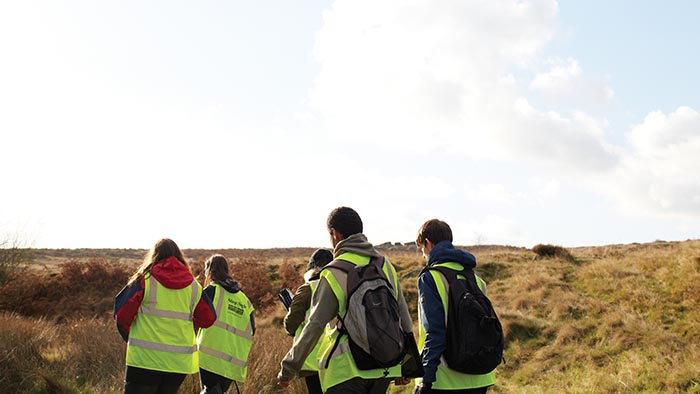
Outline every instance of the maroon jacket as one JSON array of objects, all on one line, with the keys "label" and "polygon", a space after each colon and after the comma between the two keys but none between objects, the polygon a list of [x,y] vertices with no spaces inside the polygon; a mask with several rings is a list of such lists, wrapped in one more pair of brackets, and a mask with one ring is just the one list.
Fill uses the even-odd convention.
[{"label": "maroon jacket", "polygon": [[[125,286],[115,298],[114,311],[114,317],[120,334],[124,340],[128,340],[131,325],[136,317],[143,298],[145,285],[144,277],[130,286]],[[163,286],[170,289],[182,289],[190,285],[194,279],[188,268],[174,256],[156,263],[149,273]],[[207,295],[203,292],[193,314],[193,321],[194,329],[211,327],[216,319],[215,308]]]}]

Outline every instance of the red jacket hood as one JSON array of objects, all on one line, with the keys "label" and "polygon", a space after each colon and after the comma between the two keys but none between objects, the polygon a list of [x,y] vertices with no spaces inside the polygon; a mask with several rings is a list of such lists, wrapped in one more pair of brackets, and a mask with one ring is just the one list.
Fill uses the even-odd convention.
[{"label": "red jacket hood", "polygon": [[190,285],[194,279],[189,269],[185,264],[181,262],[175,257],[170,257],[156,263],[153,267],[150,272],[158,282],[167,288],[172,289],[181,289]]}]

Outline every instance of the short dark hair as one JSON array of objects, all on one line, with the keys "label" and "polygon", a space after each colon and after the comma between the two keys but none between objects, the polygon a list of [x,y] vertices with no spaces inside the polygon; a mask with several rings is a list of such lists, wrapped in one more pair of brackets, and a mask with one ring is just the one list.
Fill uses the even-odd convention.
[{"label": "short dark hair", "polygon": [[358,213],[350,207],[337,207],[329,215],[327,221],[327,229],[329,230],[334,229],[340,233],[345,238],[355,234],[362,233],[363,231],[363,226],[362,221]]},{"label": "short dark hair", "polygon": [[422,225],[417,234],[416,243],[419,246],[424,246],[427,240],[430,240],[434,245],[445,240],[452,242],[453,238],[452,232],[450,226],[445,222],[438,219],[432,219],[427,221]]}]

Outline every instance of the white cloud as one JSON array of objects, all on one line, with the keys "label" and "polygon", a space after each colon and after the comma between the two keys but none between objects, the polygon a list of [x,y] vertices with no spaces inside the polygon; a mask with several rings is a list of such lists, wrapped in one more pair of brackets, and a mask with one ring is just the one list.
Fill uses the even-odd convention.
[{"label": "white cloud", "polygon": [[534,54],[551,36],[556,17],[556,2],[546,1],[509,3],[501,2],[483,2],[478,5],[453,3],[437,7],[433,2],[424,1],[403,5],[390,1],[353,1],[339,0],[325,16],[323,28],[317,34],[315,54],[322,67],[311,94],[311,105],[320,112],[331,128],[341,134],[352,134],[352,138],[397,144],[419,149],[444,146],[446,139],[463,136],[459,140],[482,141],[483,128],[465,126],[478,124],[480,110],[498,104],[497,90],[510,89],[508,84],[494,91],[502,77],[508,74],[510,65]]},{"label": "white cloud", "polygon": [[518,196],[508,191],[504,185],[500,184],[482,184],[480,185],[471,185],[465,186],[465,196],[468,201],[481,202],[512,204]]},{"label": "white cloud", "polygon": [[691,108],[687,107],[679,107],[676,111],[668,115],[660,111],[655,111],[648,114],[642,123],[634,126],[626,136],[638,155],[651,158],[663,152],[681,147],[686,144],[692,143],[700,137],[700,114]]},{"label": "white cloud", "polygon": [[559,195],[561,187],[561,181],[555,178],[543,179],[537,177],[530,180],[530,187],[534,189],[536,192],[537,197],[541,200],[545,200],[555,198]]},{"label": "white cloud", "polygon": [[560,59],[550,59],[551,69],[546,73],[539,73],[531,83],[531,87],[539,89],[557,91],[570,90],[572,85],[572,81],[581,77],[582,71],[576,59],[569,57],[565,62]]},{"label": "white cloud", "polygon": [[604,142],[600,122],[583,112],[563,113],[539,110],[529,102],[527,85],[529,69],[556,31],[558,20],[558,3],[546,0],[503,2],[436,3],[425,0],[402,5],[392,1],[354,1],[340,0],[325,14],[323,27],[317,34],[315,54],[322,68],[310,93],[310,104],[322,122],[341,139],[388,145],[411,150],[437,150],[462,154],[474,159],[485,158],[517,161],[526,160],[552,164],[565,170],[605,169],[613,166],[616,159]]},{"label": "white cloud", "polygon": [[515,103],[515,113],[512,120],[512,130],[504,141],[510,147],[511,151],[519,153],[523,157],[527,157],[540,162],[559,167],[564,172],[572,170],[582,172],[599,171],[612,168],[615,164],[617,159],[615,149],[605,141],[601,125],[596,120],[582,112],[575,113],[569,119],[554,111],[542,112],[532,107],[526,99],[520,98]]},{"label": "white cloud", "polygon": [[613,177],[607,179],[607,192],[613,195],[621,206],[632,212],[695,220],[700,216],[700,182],[697,175],[700,171],[700,112],[687,107],[681,107],[668,115],[658,111],[648,114],[642,123],[634,126],[626,135],[631,147],[623,153],[621,163]]},{"label": "white cloud", "polygon": [[561,182],[558,178],[544,178],[534,177],[527,182],[526,189],[518,191],[512,190],[512,187],[502,184],[491,183],[479,184],[470,183],[464,186],[464,195],[467,201],[477,203],[484,203],[492,206],[496,204],[503,204],[507,206],[513,206],[522,208],[526,206],[540,206],[548,201],[556,199],[560,192]]},{"label": "white cloud", "polygon": [[570,57],[565,60],[558,58],[550,58],[547,62],[551,68],[547,71],[536,75],[530,84],[530,88],[540,91],[558,98],[565,97],[573,100],[577,103],[589,106],[594,103],[605,102],[612,100],[614,96],[614,91],[603,81],[597,81],[584,75],[583,71],[578,62],[575,58]]},{"label": "white cloud", "polygon": [[478,218],[459,221],[449,224],[452,228],[455,240],[455,244],[463,245],[478,244],[495,244],[519,246],[528,246],[530,242],[528,240],[525,232],[521,226],[510,219],[494,214],[488,214]]}]

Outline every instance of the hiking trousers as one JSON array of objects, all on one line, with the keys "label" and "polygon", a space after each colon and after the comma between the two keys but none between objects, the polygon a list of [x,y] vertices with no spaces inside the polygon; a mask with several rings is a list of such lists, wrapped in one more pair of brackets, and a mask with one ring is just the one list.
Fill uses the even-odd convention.
[{"label": "hiking trousers", "polygon": [[314,374],[304,377],[307,389],[309,394],[323,394],[318,373],[314,373]]},{"label": "hiking trousers", "polygon": [[124,394],[177,394],[178,390],[180,386],[186,378],[186,374],[171,373],[151,370],[130,366],[126,367]]},{"label": "hiking trousers", "polygon": [[385,394],[390,384],[393,379],[389,378],[369,379],[364,379],[357,377],[352,379],[331,387],[326,392],[326,394]]},{"label": "hiking trousers", "polygon": [[200,378],[201,390],[200,394],[221,394],[226,393],[230,386],[233,381],[227,378],[209,371],[200,368]]}]

